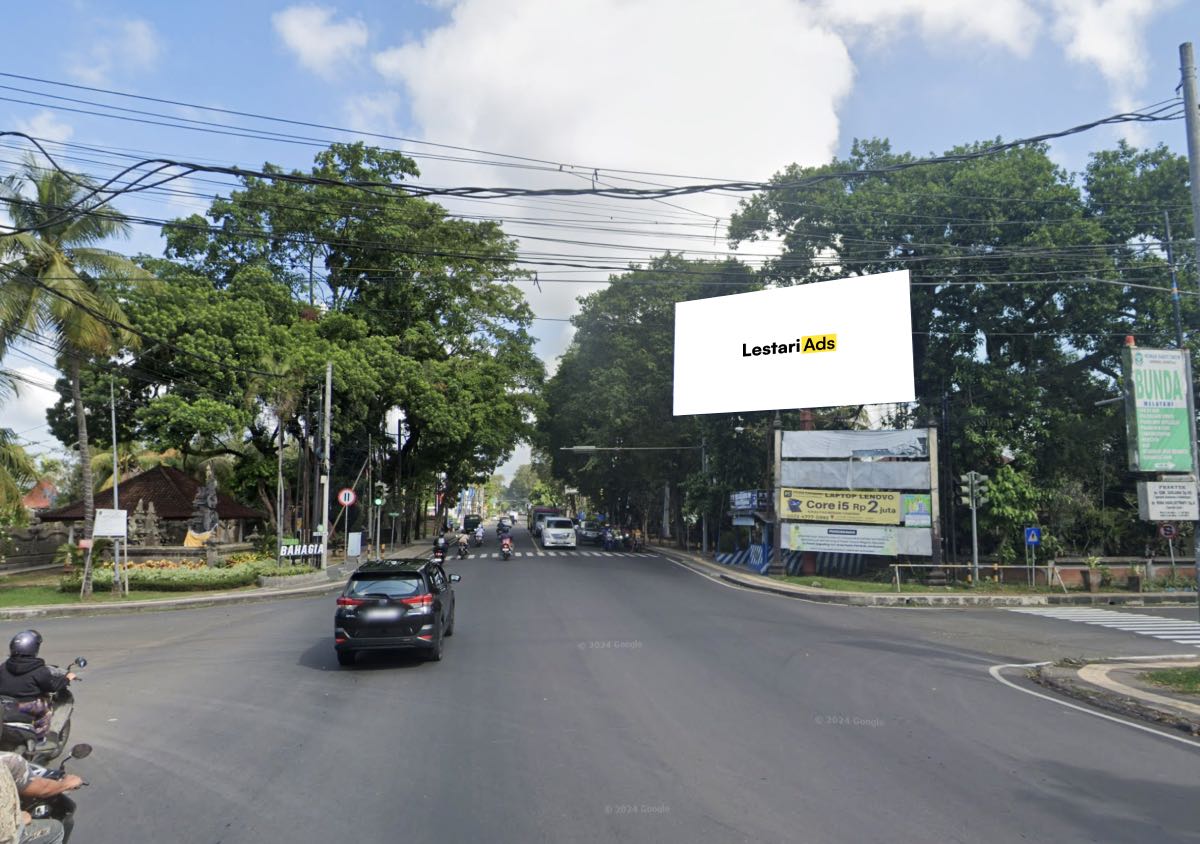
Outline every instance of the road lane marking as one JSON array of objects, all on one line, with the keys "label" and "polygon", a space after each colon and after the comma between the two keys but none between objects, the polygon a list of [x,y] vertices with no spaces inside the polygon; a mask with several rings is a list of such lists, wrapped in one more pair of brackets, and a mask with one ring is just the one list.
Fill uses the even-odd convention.
[{"label": "road lane marking", "polygon": [[[988,670],[993,679],[1017,691],[1090,715],[1120,724],[1183,744],[1194,749],[1200,749],[1200,743],[1188,738],[1164,732],[1146,725],[1137,723],[1115,716],[1093,710],[1089,708],[1020,686],[1003,677],[1001,672],[1005,669],[1015,668],[1022,669],[1036,668],[1051,664],[1050,662],[1039,662],[1020,664],[1003,664],[991,666]],[[1191,654],[1185,655],[1156,656],[1152,657],[1131,657],[1130,660],[1162,660],[1174,658],[1191,658]]]}]

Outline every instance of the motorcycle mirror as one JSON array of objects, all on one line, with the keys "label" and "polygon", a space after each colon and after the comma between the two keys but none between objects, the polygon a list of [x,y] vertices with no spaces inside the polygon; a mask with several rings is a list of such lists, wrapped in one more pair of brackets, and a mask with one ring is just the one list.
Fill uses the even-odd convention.
[{"label": "motorcycle mirror", "polygon": [[87,666],[87,659],[83,657],[78,657],[75,659],[75,663],[78,667],[83,668]]},{"label": "motorcycle mirror", "polygon": [[461,576],[457,574],[450,574],[449,578],[451,582],[461,582]]},{"label": "motorcycle mirror", "polygon": [[91,745],[85,743],[81,743],[72,747],[70,753],[70,757],[76,759],[83,759],[90,755],[93,749]]}]

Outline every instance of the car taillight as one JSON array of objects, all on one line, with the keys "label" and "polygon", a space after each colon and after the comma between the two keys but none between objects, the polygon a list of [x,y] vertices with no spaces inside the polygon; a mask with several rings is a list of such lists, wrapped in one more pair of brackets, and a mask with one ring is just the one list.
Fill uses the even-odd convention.
[{"label": "car taillight", "polygon": [[423,596],[405,598],[400,602],[408,608],[410,613],[420,614],[432,612],[433,596],[428,594]]},{"label": "car taillight", "polygon": [[357,607],[367,603],[364,599],[353,598],[349,597],[339,597],[336,602],[337,606]]}]

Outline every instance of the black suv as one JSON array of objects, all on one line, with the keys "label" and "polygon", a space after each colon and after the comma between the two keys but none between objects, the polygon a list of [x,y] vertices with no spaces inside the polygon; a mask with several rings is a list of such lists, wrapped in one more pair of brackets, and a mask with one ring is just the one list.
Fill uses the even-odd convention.
[{"label": "black suv", "polygon": [[442,659],[443,637],[453,635],[455,600],[452,584],[462,579],[457,574],[447,575],[440,564],[432,560],[415,558],[366,562],[354,571],[337,602],[335,617],[335,647],[339,665],[352,666],[359,651],[417,648],[424,651],[427,659],[436,661]]}]

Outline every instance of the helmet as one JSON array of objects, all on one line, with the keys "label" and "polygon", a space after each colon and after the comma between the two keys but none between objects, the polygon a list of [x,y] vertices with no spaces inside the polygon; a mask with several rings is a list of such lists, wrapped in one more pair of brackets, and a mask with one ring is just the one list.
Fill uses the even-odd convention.
[{"label": "helmet", "polygon": [[10,642],[10,656],[37,656],[42,642],[42,636],[35,630],[26,630],[15,635]]}]

